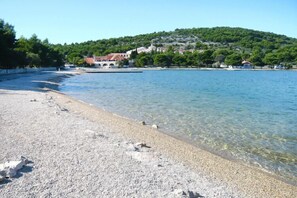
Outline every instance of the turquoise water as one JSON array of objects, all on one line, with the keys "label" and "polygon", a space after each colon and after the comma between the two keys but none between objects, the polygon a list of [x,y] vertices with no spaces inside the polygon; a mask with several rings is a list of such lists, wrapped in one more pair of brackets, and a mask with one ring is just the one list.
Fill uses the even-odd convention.
[{"label": "turquoise water", "polygon": [[60,87],[60,91],[102,108],[133,119],[159,125],[161,131],[185,139],[223,155],[248,162],[280,175],[290,180],[296,181],[297,175],[297,72],[287,71],[210,71],[188,70],[164,70],[160,71],[145,71],[141,73],[134,73],[84,74],[65,79]]}]

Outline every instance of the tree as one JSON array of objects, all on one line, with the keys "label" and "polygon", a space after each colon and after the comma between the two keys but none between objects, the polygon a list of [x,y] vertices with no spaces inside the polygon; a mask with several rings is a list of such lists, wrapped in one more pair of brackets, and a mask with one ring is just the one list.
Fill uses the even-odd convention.
[{"label": "tree", "polygon": [[214,51],[212,50],[206,50],[200,54],[201,61],[205,64],[208,65],[212,64],[214,61],[212,57]]},{"label": "tree", "polygon": [[224,62],[224,61],[226,57],[226,56],[230,54],[230,51],[226,49],[219,49],[215,50],[213,54],[214,60],[215,62],[219,62],[220,63]]},{"label": "tree", "polygon": [[169,60],[167,55],[165,54],[157,54],[154,58],[154,64],[158,66],[170,66],[170,60]]},{"label": "tree", "polygon": [[278,57],[275,53],[270,53],[266,54],[263,60],[265,64],[270,65],[275,65],[280,63],[280,61]]},{"label": "tree", "polygon": [[137,56],[138,54],[137,50],[133,50],[130,55],[130,60],[134,60]]},{"label": "tree", "polygon": [[241,56],[243,60],[248,60],[250,58],[250,54],[245,52],[243,52],[243,54]]},{"label": "tree", "polygon": [[18,64],[22,66],[32,66],[36,67],[43,66],[43,67],[50,66],[58,66],[63,64],[63,59],[62,55],[49,44],[47,40],[41,41],[36,35],[32,35],[31,39],[27,39],[23,37],[17,40],[15,47],[15,51],[18,56]]},{"label": "tree", "polygon": [[257,48],[254,48],[251,56],[249,59],[250,62],[254,65],[259,66],[263,66],[264,64],[262,59],[264,58],[264,55],[262,51],[259,47],[255,47]]},{"label": "tree", "polygon": [[153,65],[153,60],[151,56],[151,54],[145,53],[140,53],[137,57],[135,61],[136,66],[141,67],[148,65]]},{"label": "tree", "polygon": [[180,54],[176,54],[173,58],[172,60],[174,65],[181,66],[186,66],[187,64],[187,60],[185,56]]},{"label": "tree", "polygon": [[197,42],[195,46],[196,49],[204,50],[208,49],[208,46],[207,45],[200,42]]},{"label": "tree", "polygon": [[129,65],[129,60],[127,59],[123,59],[125,60],[118,61],[119,68],[120,67],[122,67],[126,65]]},{"label": "tree", "polygon": [[170,55],[174,54],[174,49],[172,45],[170,45],[166,51],[167,54],[172,54]]},{"label": "tree", "polygon": [[4,20],[0,19],[0,68],[10,68],[16,65],[13,63],[14,49],[13,51],[15,44],[15,33],[14,28],[13,26],[9,24],[4,22]]},{"label": "tree", "polygon": [[82,65],[84,62],[84,60],[82,56],[77,52],[76,53],[74,52],[70,54],[67,56],[67,61],[72,64],[77,65]]},{"label": "tree", "polygon": [[291,51],[285,50],[281,52],[278,52],[278,57],[281,62],[289,62],[295,59],[293,57],[290,52]]},{"label": "tree", "polygon": [[225,64],[229,65],[238,66],[236,65],[241,65],[242,60],[241,59],[241,55],[237,53],[233,53],[233,54],[228,55],[225,60]]},{"label": "tree", "polygon": [[30,47],[27,39],[23,37],[20,37],[16,42],[14,50],[15,50],[16,56],[18,60],[17,61],[19,65],[19,66],[24,67],[29,65],[29,61],[27,57],[27,52],[31,51],[30,50]]},{"label": "tree", "polygon": [[27,59],[30,67],[39,67],[41,64],[41,60],[38,54],[32,53],[33,52],[28,52],[26,56]]},{"label": "tree", "polygon": [[173,46],[171,44],[167,49],[165,53],[165,54],[167,57],[167,65],[165,66],[171,66],[173,61],[173,57],[175,56],[175,51]]}]

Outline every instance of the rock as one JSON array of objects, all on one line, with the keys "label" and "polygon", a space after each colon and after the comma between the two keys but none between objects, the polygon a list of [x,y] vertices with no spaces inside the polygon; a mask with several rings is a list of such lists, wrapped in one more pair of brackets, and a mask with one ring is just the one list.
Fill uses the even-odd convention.
[{"label": "rock", "polygon": [[146,143],[143,143],[139,142],[134,145],[137,147],[143,148],[141,147],[151,148],[151,147],[146,145]]},{"label": "rock", "polygon": [[0,182],[4,181],[5,180],[5,176],[0,175]]},{"label": "rock", "polygon": [[152,128],[157,129],[159,128],[158,125],[154,124],[153,123]]},{"label": "rock", "polygon": [[37,102],[37,100],[35,99],[31,99],[30,102]]},{"label": "rock", "polygon": [[6,172],[4,170],[0,170],[0,176],[4,177],[5,179],[6,175]]},{"label": "rock", "polygon": [[5,164],[0,164],[0,172],[2,176],[4,173],[2,172],[6,172],[5,173],[5,177],[9,177],[9,178],[13,177],[18,173],[16,172],[22,168],[22,167],[28,163],[28,161],[25,157],[21,157],[21,160],[17,161],[10,161],[3,163]]},{"label": "rock", "polygon": [[68,112],[69,110],[65,108],[61,108],[61,112],[62,111]]},{"label": "rock", "polygon": [[0,164],[0,175],[5,176],[6,175],[5,171],[1,169],[1,165],[3,164]]},{"label": "rock", "polygon": [[188,195],[181,189],[176,189],[173,191],[173,195],[174,194],[178,196],[183,196]]},{"label": "rock", "polygon": [[23,156],[21,156],[21,161],[23,161],[24,165],[27,165],[29,162],[27,158]]},{"label": "rock", "polygon": [[14,168],[10,168],[6,169],[6,174],[7,172],[6,176],[7,178],[11,178],[15,176],[17,173],[18,168],[17,170],[15,166]]},{"label": "rock", "polygon": [[146,125],[145,121],[142,121],[141,123],[142,125]]}]

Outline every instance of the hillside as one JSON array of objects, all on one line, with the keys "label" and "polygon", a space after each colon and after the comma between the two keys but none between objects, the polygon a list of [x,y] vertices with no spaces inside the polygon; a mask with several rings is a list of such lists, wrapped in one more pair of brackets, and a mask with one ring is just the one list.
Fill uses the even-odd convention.
[{"label": "hillside", "polygon": [[31,67],[36,67],[59,66],[66,62],[78,65],[85,65],[84,57],[98,56],[118,52],[126,52],[135,48],[152,46],[150,53],[132,53],[130,59],[134,60],[135,66],[144,66],[149,65],[164,66],[168,67],[172,66],[217,67],[223,63],[229,65],[240,65],[243,60],[250,61],[254,66],[275,65],[282,64],[288,67],[297,67],[297,39],[272,33],[240,28],[223,27],[207,28],[178,29],[168,32],[157,32],[133,36],[127,36],[118,38],[104,39],[79,43],[54,45],[49,43],[47,39],[41,41],[34,33],[30,39],[22,37],[16,40],[16,33],[13,26],[0,19],[0,68]]},{"label": "hillside", "polygon": [[[208,61],[203,60],[191,61],[188,63],[183,63],[183,65],[208,65],[217,62],[226,62],[230,64],[238,64],[243,60],[250,60],[255,65],[272,65],[281,63],[290,66],[295,65],[297,61],[297,39],[272,33],[240,28],[222,27],[216,27],[214,28],[203,28],[181,29],[169,32],[161,32],[116,38],[98,40],[72,44],[68,45],[55,45],[54,48],[68,57],[68,61],[77,60],[83,56],[104,55],[114,52],[123,52],[143,46],[146,47],[152,45],[166,49],[170,48],[175,51],[198,53],[195,58],[199,60],[199,55],[210,56]],[[142,66],[146,64],[155,64],[155,57],[151,56],[151,60],[147,61],[143,64],[138,64],[138,66]],[[161,66],[179,65],[171,60],[168,65],[168,61]]]}]

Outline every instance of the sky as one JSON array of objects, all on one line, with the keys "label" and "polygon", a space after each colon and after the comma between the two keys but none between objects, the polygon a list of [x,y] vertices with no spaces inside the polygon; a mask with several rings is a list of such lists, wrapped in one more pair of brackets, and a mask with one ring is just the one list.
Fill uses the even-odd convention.
[{"label": "sky", "polygon": [[78,42],[78,43],[86,41],[121,37],[163,31],[172,31],[178,28],[216,27],[220,26],[239,27],[281,34],[291,37],[297,38],[297,0],[0,0],[0,19],[14,26],[17,38],[21,36],[28,38],[35,34],[42,40],[47,38],[50,43],[68,44]]}]

